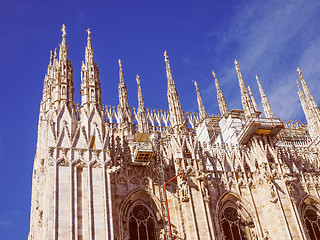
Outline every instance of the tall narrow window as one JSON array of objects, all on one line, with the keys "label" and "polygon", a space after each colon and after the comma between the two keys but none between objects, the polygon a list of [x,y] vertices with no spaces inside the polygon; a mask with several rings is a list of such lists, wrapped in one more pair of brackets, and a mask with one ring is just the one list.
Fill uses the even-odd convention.
[{"label": "tall narrow window", "polygon": [[155,222],[151,213],[148,209],[147,207],[140,203],[137,203],[131,210],[131,211],[129,215],[129,224],[130,240],[156,240],[155,229]]},{"label": "tall narrow window", "polygon": [[221,225],[222,231],[226,239],[231,240],[248,240],[252,239],[254,231],[254,224],[251,217],[247,211],[243,208],[239,209],[239,207],[233,201],[229,201],[224,204],[219,215],[219,221]]},{"label": "tall narrow window", "polygon": [[320,239],[320,214],[312,205],[308,204],[309,205],[306,205],[303,211],[303,218],[307,232],[311,240],[315,240]]},{"label": "tall narrow window", "polygon": [[228,207],[224,209],[222,223],[223,231],[225,235],[226,239],[243,240],[247,240],[246,234],[245,233],[243,224],[238,214],[236,209],[232,207]]}]

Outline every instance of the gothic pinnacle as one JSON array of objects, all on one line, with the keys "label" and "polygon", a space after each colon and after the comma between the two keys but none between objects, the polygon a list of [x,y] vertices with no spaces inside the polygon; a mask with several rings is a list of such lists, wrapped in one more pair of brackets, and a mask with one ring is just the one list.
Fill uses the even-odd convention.
[{"label": "gothic pinnacle", "polygon": [[91,39],[91,32],[89,27],[86,31],[88,34],[88,39]]},{"label": "gothic pinnacle", "polygon": [[49,65],[52,65],[53,53],[51,49],[50,51],[50,60]]},{"label": "gothic pinnacle", "polygon": [[251,91],[251,89],[249,85],[248,87],[248,91],[251,98],[251,100],[253,104],[255,111],[258,111],[258,107],[256,103],[255,99]]},{"label": "gothic pinnacle", "polygon": [[64,23],[62,26],[61,32],[62,30],[62,37],[64,41],[66,38],[66,29]]},{"label": "gothic pinnacle", "polygon": [[174,83],[172,75],[171,68],[169,63],[168,54],[166,50],[164,53],[166,65],[166,69],[168,82],[168,86],[170,85],[174,85]]},{"label": "gothic pinnacle", "polygon": [[57,59],[57,48],[55,48],[54,53],[54,59]]},{"label": "gothic pinnacle", "polygon": [[120,84],[124,84],[124,79],[122,65],[122,60],[119,59],[118,62],[119,66],[119,70]]},{"label": "gothic pinnacle", "polygon": [[298,66],[297,71],[299,74],[300,79],[302,84],[302,87],[306,97],[306,99],[309,105],[309,108],[312,108],[319,117],[320,115],[319,109],[308,87],[304,79],[301,71],[299,67]]},{"label": "gothic pinnacle", "polygon": [[138,94],[139,108],[144,108],[144,103],[142,93],[140,82],[140,78],[138,74],[137,73],[136,79],[138,87]]},{"label": "gothic pinnacle", "polygon": [[313,140],[316,137],[315,132],[315,127],[310,110],[306,101],[306,98],[302,90],[298,81],[297,79],[296,81],[298,89],[298,93],[299,99],[301,103],[302,108],[304,112],[308,125],[308,129],[310,134]]},{"label": "gothic pinnacle", "polygon": [[235,67],[237,72],[239,83],[239,84],[241,91],[241,100],[243,107],[245,116],[248,117],[257,116],[255,108],[251,99],[249,96],[245,86],[244,82],[240,69],[239,64],[237,60],[235,60]]},{"label": "gothic pinnacle", "polygon": [[265,115],[266,118],[274,118],[274,115],[270,104],[265,94],[261,84],[257,75],[256,74],[256,78],[259,89],[260,94],[261,98],[261,100]]},{"label": "gothic pinnacle", "polygon": [[200,119],[203,120],[206,116],[206,114],[202,99],[200,94],[197,82],[195,80],[193,81],[196,88],[197,95],[197,99],[199,110]]},{"label": "gothic pinnacle", "polygon": [[94,59],[94,53],[91,40],[91,31],[89,27],[86,32],[88,33],[87,41],[87,45],[85,49],[86,49],[85,52],[85,61],[88,62],[92,63],[93,65]]},{"label": "gothic pinnacle", "polygon": [[168,83],[167,92],[168,103],[169,105],[170,119],[172,127],[178,127],[178,128],[186,126],[186,121],[184,112],[182,108],[178,94],[173,80],[171,69],[169,63],[168,54],[166,50],[164,53],[166,65],[166,70]]},{"label": "gothic pinnacle", "polygon": [[[297,71],[299,75],[300,80],[302,84],[302,87],[304,91],[306,98],[308,102],[313,101],[314,103],[314,100],[306,83],[304,79],[301,71],[299,67],[298,66]],[[312,103],[311,103],[312,105],[314,104]]]},{"label": "gothic pinnacle", "polygon": [[87,42],[87,46],[90,48],[92,48],[91,37],[91,31],[89,27],[86,31],[88,33]]},{"label": "gothic pinnacle", "polygon": [[136,79],[138,87],[138,100],[139,104],[137,110],[137,117],[138,127],[140,132],[147,133],[148,131],[148,122],[146,110],[144,106],[144,102],[143,100],[141,87],[140,82],[140,78],[138,74],[137,73]]},{"label": "gothic pinnacle", "polygon": [[119,62],[119,82],[118,86],[119,98],[119,106],[118,106],[121,112],[123,122],[130,122],[131,120],[130,118],[131,114],[131,110],[129,105],[128,100],[127,88],[125,84],[124,79],[122,67],[122,62],[119,58],[118,64]]},{"label": "gothic pinnacle", "polygon": [[310,118],[312,119],[312,123],[317,130],[315,131],[319,132],[320,128],[320,112],[319,108],[314,99],[304,79],[301,71],[299,67],[298,66],[297,71],[298,72],[302,85],[302,86],[305,96],[306,101],[307,109],[309,109]]},{"label": "gothic pinnacle", "polygon": [[212,71],[212,74],[215,80],[215,84],[217,92],[217,98],[220,111],[221,116],[226,116],[229,112],[227,104],[224,96],[222,92],[218,81],[215,73],[213,69]]},{"label": "gothic pinnacle", "polygon": [[66,28],[64,24],[63,24],[61,29],[62,33],[62,41],[60,45],[59,54],[59,61],[65,62],[68,61],[68,47],[66,43]]}]

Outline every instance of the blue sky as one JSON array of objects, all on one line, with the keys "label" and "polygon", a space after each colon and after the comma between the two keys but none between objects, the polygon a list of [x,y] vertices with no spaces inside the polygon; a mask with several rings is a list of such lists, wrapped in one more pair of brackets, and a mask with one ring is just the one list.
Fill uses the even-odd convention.
[{"label": "blue sky", "polygon": [[135,78],[136,74],[140,75],[145,104],[147,108],[168,109],[166,94],[166,77],[163,51],[168,51],[174,79],[184,111],[197,111],[196,93],[192,81],[197,80],[207,113],[219,113],[213,79],[211,72],[214,68],[230,109],[242,109],[237,75],[234,66],[234,58],[238,60],[246,84],[250,86],[261,111],[260,95],[254,78],[257,73],[276,116],[287,119],[305,120],[298,98],[295,80],[299,78],[295,68],[300,67],[315,99],[319,102],[320,96],[319,82],[320,78],[320,1],[311,0],[283,1],[274,0],[264,1],[164,1],[32,1],[2,0],[0,12],[0,44],[1,48],[0,67],[1,71],[0,104],[0,232],[2,239],[26,239],[29,227],[32,168],[36,148],[37,124],[44,77],[49,59],[49,51],[57,47],[61,40],[61,24],[66,24],[69,58],[73,61],[75,92],[75,102],[80,102],[80,67],[83,60],[87,34],[86,29],[91,28],[95,59],[99,65],[103,105],[118,105],[117,85],[119,80],[117,59],[121,58],[131,106],[137,106],[137,88]]}]

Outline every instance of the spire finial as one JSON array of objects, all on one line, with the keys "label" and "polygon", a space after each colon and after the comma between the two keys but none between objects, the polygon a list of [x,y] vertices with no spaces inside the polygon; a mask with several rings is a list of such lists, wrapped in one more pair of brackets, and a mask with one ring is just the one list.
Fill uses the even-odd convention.
[{"label": "spire finial", "polygon": [[215,79],[216,79],[216,75],[214,71],[215,70],[212,70],[212,74],[214,78]]},{"label": "spire finial", "polygon": [[299,75],[300,79],[304,78],[303,77],[302,73],[299,67],[297,67],[297,71]]},{"label": "spire finial", "polygon": [[122,60],[120,58],[118,61],[120,69],[122,69]]},{"label": "spire finial", "polygon": [[57,48],[55,48],[54,53],[54,59],[57,59]]},{"label": "spire finial", "polygon": [[196,81],[197,80],[193,80],[193,82],[196,88],[198,89],[198,85]]},{"label": "spire finial", "polygon": [[138,74],[137,73],[136,78],[137,83],[140,87],[140,78]]},{"label": "spire finial", "polygon": [[235,59],[234,63],[235,63],[236,68],[239,68],[239,62]]},{"label": "spire finial", "polygon": [[50,66],[52,64],[53,54],[52,50],[50,50]]},{"label": "spire finial", "polygon": [[88,34],[88,38],[91,38],[91,32],[89,27],[86,31]]},{"label": "spire finial", "polygon": [[168,54],[166,50],[165,50],[164,54],[165,58],[165,61],[168,61]]},{"label": "spire finial", "polygon": [[66,38],[66,29],[64,24],[62,24],[62,30],[61,28],[62,33],[62,37],[65,38]]}]

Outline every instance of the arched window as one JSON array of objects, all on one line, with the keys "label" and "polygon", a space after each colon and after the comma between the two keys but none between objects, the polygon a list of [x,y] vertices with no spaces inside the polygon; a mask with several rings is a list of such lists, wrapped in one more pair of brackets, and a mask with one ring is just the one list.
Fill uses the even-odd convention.
[{"label": "arched window", "polygon": [[140,202],[136,202],[138,203],[134,204],[130,211],[129,216],[129,228],[130,240],[156,240],[155,225],[155,221],[153,216],[151,212],[145,205]]},{"label": "arched window", "polygon": [[248,240],[253,239],[255,232],[254,228],[254,224],[250,215],[239,202],[236,203],[232,201],[227,201],[223,206],[220,211],[219,216],[219,220],[222,230],[225,239],[232,240]]},{"label": "arched window", "polygon": [[94,91],[95,90],[91,89],[91,100],[94,100],[95,96],[94,95]]},{"label": "arched window", "polygon": [[310,239],[313,240],[315,240],[320,239],[320,212],[312,205],[314,204],[305,204],[303,208],[302,215],[302,216],[304,223],[306,229]]},{"label": "arched window", "polygon": [[66,89],[64,85],[62,88],[62,95],[65,96],[66,94]]}]

